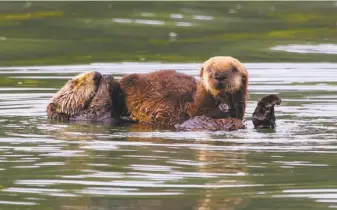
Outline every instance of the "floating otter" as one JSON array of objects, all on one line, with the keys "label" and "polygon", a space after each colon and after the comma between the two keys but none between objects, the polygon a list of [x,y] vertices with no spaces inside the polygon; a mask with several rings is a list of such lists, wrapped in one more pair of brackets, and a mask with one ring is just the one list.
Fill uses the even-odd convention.
[{"label": "floating otter", "polygon": [[277,126],[275,122],[276,120],[274,112],[274,107],[275,105],[279,105],[281,104],[281,100],[279,96],[274,94],[272,94],[262,98],[258,103],[256,108],[252,115],[253,119],[252,119],[254,126],[255,129],[266,128],[273,129]]},{"label": "floating otter", "polygon": [[[244,115],[248,93],[247,89],[248,83],[248,73],[241,63],[237,60],[231,57],[212,57],[203,64],[200,74],[200,82],[188,75],[171,70],[164,70],[141,74],[132,74],[124,76],[120,81],[121,88],[125,95],[126,105],[132,119],[141,123],[160,125],[174,125],[196,116],[204,115],[213,118],[219,118],[228,117],[242,119]],[[226,103],[229,107],[228,112],[223,112],[218,106],[222,103]]]},{"label": "floating otter", "polygon": [[[205,116],[197,116],[188,120],[181,124],[175,125],[176,128],[181,131],[216,131],[220,130],[225,131],[231,131],[240,129],[244,129],[245,127],[243,120],[236,118],[226,118],[216,119]],[[254,128],[267,128],[274,129],[276,125],[275,122],[276,120],[274,112],[274,106],[280,104],[281,100],[279,96],[273,94],[264,97],[259,101],[257,106],[253,114],[253,120]]]},{"label": "floating otter", "polygon": [[98,122],[111,123],[119,121],[120,117],[125,111],[124,97],[120,89],[119,83],[110,75],[102,75],[98,72],[92,71],[94,72],[86,72],[75,77],[66,83],[55,95],[47,106],[47,114],[50,119],[61,121],[83,121]]}]

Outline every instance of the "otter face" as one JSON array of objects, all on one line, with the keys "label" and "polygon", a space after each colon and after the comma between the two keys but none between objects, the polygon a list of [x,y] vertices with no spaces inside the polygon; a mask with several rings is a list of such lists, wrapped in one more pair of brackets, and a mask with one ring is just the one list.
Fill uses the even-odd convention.
[{"label": "otter face", "polygon": [[56,104],[56,111],[64,113],[71,115],[77,114],[81,110],[89,105],[97,90],[101,80],[102,76],[99,72],[91,71],[93,72],[86,72],[79,75],[75,77],[66,83],[56,94],[52,99],[52,103]]},{"label": "otter face", "polygon": [[203,64],[200,75],[205,87],[211,94],[215,96],[228,93],[234,93],[242,88],[246,88],[247,84],[247,80],[248,74],[246,70],[242,64],[237,60],[231,57],[225,56],[216,56],[218,57],[213,57],[208,60]]}]

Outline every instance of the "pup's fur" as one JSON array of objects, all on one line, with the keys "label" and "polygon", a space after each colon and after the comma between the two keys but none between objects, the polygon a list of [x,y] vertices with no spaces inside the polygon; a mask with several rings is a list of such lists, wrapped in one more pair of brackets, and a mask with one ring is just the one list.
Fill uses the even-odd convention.
[{"label": "pup's fur", "polygon": [[48,105],[47,108],[47,114],[50,119],[61,121],[86,121],[110,123],[114,122],[119,119],[120,116],[125,113],[125,108],[124,97],[120,89],[119,84],[112,76],[108,75],[103,76],[98,72],[86,72],[75,77],[66,83],[64,87],[59,90]]},{"label": "pup's fur", "polygon": [[178,122],[182,122],[188,118],[186,111],[186,102],[193,102],[193,95],[196,90],[197,81],[193,77],[171,70],[164,70],[143,74],[132,74],[124,76],[120,81],[121,88],[125,95],[126,105],[132,119],[141,123],[161,125],[173,125]]},{"label": "pup's fur", "polygon": [[[243,119],[248,95],[247,87],[248,85],[248,73],[241,63],[237,60],[231,57],[212,57],[203,64],[200,74],[201,78],[199,82],[192,77],[172,70],[164,70],[143,74],[133,74],[124,76],[120,82],[121,88],[125,95],[126,104],[132,119],[141,123],[161,125],[175,125],[195,116],[204,115],[213,118],[218,118],[229,117]],[[229,112],[224,112],[218,107],[220,103],[225,103],[229,105]]]}]

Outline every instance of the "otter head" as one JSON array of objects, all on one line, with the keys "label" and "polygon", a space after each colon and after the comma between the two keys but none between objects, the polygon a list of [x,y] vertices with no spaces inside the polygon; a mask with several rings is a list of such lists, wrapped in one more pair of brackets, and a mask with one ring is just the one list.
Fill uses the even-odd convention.
[{"label": "otter head", "polygon": [[276,105],[280,105],[281,101],[280,97],[276,95],[272,94],[262,98],[258,103],[256,108],[253,114],[253,119],[252,119],[254,126],[254,128],[258,129],[261,128],[269,128],[273,129],[277,126],[275,122],[276,120],[274,112],[274,106]]},{"label": "otter head", "polygon": [[93,71],[91,72],[87,72],[80,74],[67,82],[56,94],[52,99],[52,103],[56,104],[56,111],[72,115],[76,114],[80,111],[84,109],[89,105],[95,94],[100,84],[102,76],[99,72]]},{"label": "otter head", "polygon": [[246,92],[248,84],[248,73],[243,65],[236,59],[232,57],[226,56],[217,56],[211,58],[204,62],[201,69],[200,76],[206,90],[214,96],[219,96],[230,93],[234,93],[242,89]]}]

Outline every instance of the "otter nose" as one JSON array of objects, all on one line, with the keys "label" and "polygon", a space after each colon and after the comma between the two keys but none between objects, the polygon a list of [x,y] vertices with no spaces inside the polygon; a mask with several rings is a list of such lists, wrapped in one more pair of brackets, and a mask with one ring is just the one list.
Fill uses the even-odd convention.
[{"label": "otter nose", "polygon": [[225,80],[227,76],[227,74],[223,72],[216,72],[215,75],[215,79],[220,80]]}]

